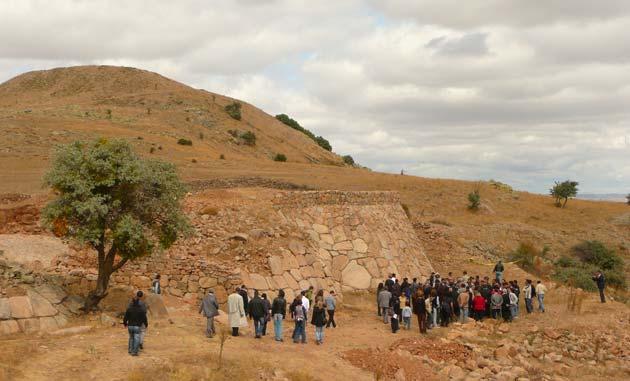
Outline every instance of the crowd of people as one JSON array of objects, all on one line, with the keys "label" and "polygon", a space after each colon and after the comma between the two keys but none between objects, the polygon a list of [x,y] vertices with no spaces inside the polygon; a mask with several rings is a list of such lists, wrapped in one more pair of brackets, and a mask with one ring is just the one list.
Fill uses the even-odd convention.
[{"label": "crowd of people", "polygon": [[[538,311],[545,313],[544,299],[547,289],[540,279],[535,282],[527,278],[522,289],[517,280],[504,280],[504,265],[500,260],[493,269],[494,278],[467,275],[467,270],[456,278],[450,271],[445,278],[438,273],[433,273],[421,284],[416,278],[399,280],[394,273],[378,285],[376,295],[377,313],[385,324],[390,324],[392,332],[397,332],[402,325],[407,330],[411,329],[412,315],[416,315],[420,334],[426,334],[428,330],[439,327],[447,327],[451,323],[457,321],[464,323],[470,318],[480,321],[489,318],[510,321],[519,317],[521,300],[524,300],[525,312],[533,313],[536,299]],[[301,292],[288,304],[282,289],[271,302],[265,293],[254,290],[252,299],[246,287],[243,285],[234,289],[227,299],[228,322],[233,336],[239,336],[239,328],[247,326],[249,318],[253,324],[254,337],[259,339],[267,335],[267,324],[273,320],[274,340],[283,342],[284,321],[290,316],[294,323],[292,337],[294,343],[307,343],[307,322],[313,325],[316,345],[323,345],[325,328],[336,327],[335,314],[337,303],[335,291],[331,289],[326,297],[323,290],[314,291],[313,286]],[[143,301],[143,291],[137,291],[128,307],[123,322],[129,333],[129,354],[136,356],[143,347],[145,333],[148,326],[147,308]],[[206,336],[212,338],[216,333],[214,318],[219,315],[219,304],[212,288],[201,300],[199,312],[207,318]],[[605,302],[604,290],[606,281],[600,270],[593,277],[600,291],[601,303]],[[156,275],[152,283],[151,292],[161,294],[160,276]]]},{"label": "crowd of people", "polygon": [[[289,305],[283,290],[279,290],[277,296],[271,302],[266,294],[254,290],[252,298],[250,300],[247,288],[243,285],[238,287],[228,296],[227,305],[228,322],[232,331],[232,336],[239,336],[239,329],[247,325],[248,318],[253,322],[255,338],[259,339],[267,335],[267,324],[273,320],[274,334],[274,339],[279,342],[283,341],[284,322],[288,314],[294,322],[292,340],[296,343],[307,343],[306,329],[308,320],[314,327],[315,342],[319,345],[323,344],[324,338],[324,328],[336,328],[335,313],[337,306],[335,290],[330,290],[329,294],[324,297],[324,290],[320,290],[315,294],[312,286],[295,297]],[[215,333],[213,320],[218,314],[218,305],[212,289],[210,289],[207,296],[203,299],[200,311],[208,320],[206,335],[212,338]],[[204,307],[211,305],[211,309]]]},{"label": "crowd of people", "polygon": [[447,327],[451,322],[458,321],[464,324],[470,317],[479,321],[487,318],[502,319],[509,322],[519,317],[520,311],[520,300],[524,300],[526,312],[531,314],[534,310],[534,300],[538,300],[538,310],[545,313],[544,298],[547,289],[540,279],[535,284],[529,278],[522,289],[517,280],[508,281],[503,279],[504,267],[500,260],[494,268],[494,280],[488,277],[470,276],[464,270],[461,276],[455,277],[451,272],[444,278],[438,273],[432,273],[424,283],[419,283],[415,277],[411,282],[406,277],[399,281],[394,274],[378,285],[376,297],[377,312],[385,324],[391,324],[391,330],[395,333],[400,329],[401,323],[406,330],[411,328],[412,313],[416,315],[420,332],[425,333],[430,329],[438,327]]}]

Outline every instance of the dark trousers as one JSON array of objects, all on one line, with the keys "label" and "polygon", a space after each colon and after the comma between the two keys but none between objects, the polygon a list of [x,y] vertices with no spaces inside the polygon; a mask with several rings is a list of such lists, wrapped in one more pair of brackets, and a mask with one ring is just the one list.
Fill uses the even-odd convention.
[{"label": "dark trousers", "polygon": [[239,336],[239,327],[232,327],[232,336]]},{"label": "dark trousers", "polygon": [[447,327],[450,321],[451,316],[450,309],[442,308],[441,313],[441,318],[442,318],[441,322],[441,326]]},{"label": "dark trousers", "polygon": [[326,328],[329,328],[331,325],[336,328],[336,323],[334,320],[334,316],[335,310],[327,310],[328,316],[328,321],[326,325]]},{"label": "dark trousers", "polygon": [[532,300],[531,298],[527,299],[526,297],[525,302],[525,304],[527,313],[532,313],[533,309],[533,305]]},{"label": "dark trousers", "polygon": [[598,290],[600,291],[599,292],[601,303],[605,303],[606,301],[604,293],[604,289],[602,288]]},{"label": "dark trousers", "polygon": [[486,313],[485,310],[481,311],[478,310],[473,312],[474,316],[474,319],[477,321],[482,321]]},{"label": "dark trousers", "polygon": [[426,327],[427,318],[426,313],[421,313],[417,315],[418,322],[420,333],[426,333],[427,331],[427,325]]}]

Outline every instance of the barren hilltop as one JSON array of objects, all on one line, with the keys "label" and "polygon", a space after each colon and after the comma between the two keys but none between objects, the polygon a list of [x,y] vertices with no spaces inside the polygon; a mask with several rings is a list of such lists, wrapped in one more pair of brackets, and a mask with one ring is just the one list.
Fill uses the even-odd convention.
[{"label": "barren hilltop", "polygon": [[[621,378],[630,376],[627,291],[607,289],[610,301],[602,306],[597,295],[566,287],[553,277],[557,259],[574,255],[573,247],[586,241],[597,241],[627,261],[630,257],[630,208],[622,203],[571,199],[565,208],[555,207],[552,197],[522,192],[495,180],[474,182],[381,173],[346,164],[341,156],[320,146],[310,137],[246,102],[187,86],[154,73],[133,68],[105,66],[82,66],[24,73],[0,85],[0,281],[0,379],[32,380],[65,379],[165,380],[232,379],[313,380],[355,379],[546,380]],[[62,241],[40,225],[40,210],[52,196],[42,185],[42,176],[50,166],[54,145],[99,137],[127,139],[139,155],[173,162],[189,190],[182,208],[193,225],[193,234],[166,251],[129,263],[112,275],[111,289],[99,313],[81,314],[81,302],[96,280],[95,253],[73,242]],[[393,335],[376,315],[374,289],[394,271],[400,277],[426,277],[432,272],[492,276],[492,267],[498,259],[506,260],[506,279],[541,279],[548,285],[547,312],[525,315],[523,303],[521,316],[512,323],[493,321],[458,323],[447,329],[435,328],[420,338],[416,326]],[[228,295],[238,285],[267,292],[272,299],[280,288],[290,297],[309,287],[339,292],[339,328],[327,329],[324,347],[290,343],[291,320],[285,321],[285,343],[248,337],[230,338],[225,345],[225,368],[215,369],[219,348],[218,340],[203,337],[205,322],[197,314],[199,300],[212,288],[223,309]],[[148,289],[154,274],[162,274],[163,297],[149,295],[150,327],[143,355],[132,359],[126,352],[126,331],[121,330],[120,315],[134,289]],[[468,193],[478,189],[482,202],[477,210],[468,209]],[[221,315],[218,326],[225,327],[228,321]],[[627,279],[627,267],[619,272]]]}]

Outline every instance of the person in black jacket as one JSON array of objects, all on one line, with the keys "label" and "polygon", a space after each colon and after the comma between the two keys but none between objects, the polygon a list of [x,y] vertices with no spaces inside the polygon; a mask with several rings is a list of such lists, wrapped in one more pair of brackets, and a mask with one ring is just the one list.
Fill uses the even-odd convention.
[{"label": "person in black jacket", "polygon": [[413,299],[413,311],[417,316],[419,328],[421,334],[426,334],[427,330],[426,325],[427,321],[426,306],[424,294],[422,290],[417,290],[417,291]]},{"label": "person in black jacket", "polygon": [[245,312],[246,316],[252,317],[251,316],[249,309],[248,292],[246,287],[247,286],[243,285],[238,289],[238,292],[241,296],[243,299],[243,305]]},{"label": "person in black jacket", "polygon": [[273,316],[274,326],[275,340],[282,342],[283,340],[283,321],[286,316],[286,307],[285,292],[281,289],[278,293],[278,297],[275,298],[272,303],[271,310],[272,318]]},{"label": "person in black jacket", "polygon": [[320,300],[316,302],[312,313],[311,324],[315,326],[315,334],[316,344],[319,345],[323,344],[324,334],[324,326],[327,322],[326,321],[326,310],[323,301]]},{"label": "person in black jacket", "polygon": [[265,316],[262,331],[262,336],[266,336],[267,324],[271,319],[271,303],[267,297],[266,293],[262,293],[262,299],[265,310]]},{"label": "person in black jacket", "polygon": [[605,285],[605,278],[602,272],[598,270],[592,278],[597,284],[598,289],[599,291],[601,303],[605,303],[606,301],[604,293]]},{"label": "person in black jacket", "polygon": [[139,352],[141,328],[143,325],[148,328],[148,323],[146,311],[140,304],[139,299],[134,299],[131,305],[126,310],[123,321],[124,326],[128,328],[129,336],[128,352],[133,356],[137,356]]},{"label": "person in black jacket", "polygon": [[264,321],[266,315],[264,303],[262,299],[260,298],[257,290],[255,290],[253,299],[249,303],[249,312],[254,322],[255,332],[255,338],[261,338],[263,329]]}]

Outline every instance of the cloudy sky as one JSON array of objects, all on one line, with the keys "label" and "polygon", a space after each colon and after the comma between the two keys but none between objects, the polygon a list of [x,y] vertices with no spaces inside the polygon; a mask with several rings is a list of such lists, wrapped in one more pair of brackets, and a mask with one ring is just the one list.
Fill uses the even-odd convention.
[{"label": "cloudy sky", "polygon": [[378,171],[405,172],[430,177],[501,180],[519,189],[545,193],[554,180],[577,179],[583,192],[630,193],[630,0],[479,0],[471,1],[449,0],[219,0],[49,1],[3,0],[0,4],[0,82],[29,70],[84,64],[108,64],[133,66],[158,72],[189,85],[244,99],[272,114],[287,113],[307,128],[329,139],[336,153],[352,155],[358,162]]}]

